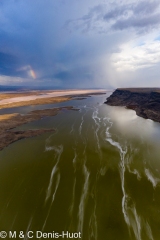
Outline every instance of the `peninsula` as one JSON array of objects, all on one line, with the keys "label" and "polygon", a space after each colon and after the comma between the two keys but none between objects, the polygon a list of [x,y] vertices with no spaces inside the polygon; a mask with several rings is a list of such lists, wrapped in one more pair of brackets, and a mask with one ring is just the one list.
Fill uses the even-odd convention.
[{"label": "peninsula", "polygon": [[135,110],[137,115],[146,119],[150,119],[157,122],[160,122],[160,88],[118,88],[108,97],[106,102],[105,103],[112,106],[125,106],[126,108]]},{"label": "peninsula", "polygon": [[36,110],[32,111],[24,115],[13,113],[15,114],[8,114],[0,115],[0,150],[1,150],[5,147],[14,142],[24,138],[34,137],[42,134],[46,132],[53,132],[56,130],[54,129],[38,129],[20,130],[22,131],[13,130],[17,127],[30,122],[34,121],[39,120],[45,117],[57,115],[60,111],[65,110],[79,110],[74,108],[71,106],[67,106],[69,107],[51,108],[53,109]]}]

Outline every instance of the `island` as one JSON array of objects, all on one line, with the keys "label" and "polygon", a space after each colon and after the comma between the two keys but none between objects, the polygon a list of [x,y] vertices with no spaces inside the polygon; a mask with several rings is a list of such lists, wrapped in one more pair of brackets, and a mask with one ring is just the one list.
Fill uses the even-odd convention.
[{"label": "island", "polygon": [[137,115],[146,119],[150,119],[157,122],[160,122],[160,88],[118,88],[108,97],[106,102],[105,103],[111,106],[123,106],[129,109],[131,109],[135,110]]}]

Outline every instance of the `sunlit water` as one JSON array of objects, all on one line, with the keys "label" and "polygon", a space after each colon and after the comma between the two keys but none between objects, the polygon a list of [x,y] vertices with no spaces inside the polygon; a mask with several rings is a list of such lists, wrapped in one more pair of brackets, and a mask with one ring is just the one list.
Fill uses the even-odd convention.
[{"label": "sunlit water", "polygon": [[[72,233],[81,231],[83,240],[160,240],[160,124],[136,116],[134,111],[119,107],[111,107],[103,104],[107,96],[102,95],[89,98],[81,101],[76,100],[63,103],[63,106],[68,105],[79,107],[80,111],[69,111],[65,110],[56,116],[45,118],[39,121],[24,125],[16,129],[41,128],[56,128],[56,133],[46,133],[40,136],[16,142],[0,152],[0,231],[24,231],[24,239],[29,239],[26,234],[28,231],[57,232],[68,231]],[[31,111],[30,107],[24,111]]]}]

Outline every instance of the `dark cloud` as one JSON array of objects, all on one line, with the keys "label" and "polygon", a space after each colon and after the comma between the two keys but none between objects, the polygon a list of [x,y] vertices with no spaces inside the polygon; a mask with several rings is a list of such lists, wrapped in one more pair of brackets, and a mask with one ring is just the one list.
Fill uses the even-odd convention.
[{"label": "dark cloud", "polygon": [[[3,51],[5,55],[10,55],[10,58],[4,62],[9,65],[7,66],[1,63],[0,74],[2,75],[11,76],[30,77],[25,70],[21,71],[17,71],[17,69],[25,69],[25,66],[31,66],[34,71],[37,72],[40,78],[45,75],[46,75],[46,71],[53,72],[52,66],[55,60],[55,54],[57,45],[61,42],[57,40],[58,34],[56,34],[59,22],[56,23],[54,14],[55,12],[54,4],[49,0],[47,4],[44,0],[36,1],[15,1],[11,0],[7,3],[2,0],[2,12],[1,16],[3,24],[1,24],[0,29],[0,36],[1,42],[0,51],[4,50]],[[18,59],[12,61],[11,56],[16,56]],[[4,58],[1,59],[4,61]]]},{"label": "dark cloud", "polygon": [[53,76],[57,79],[64,80],[69,80],[71,77],[71,73],[67,71],[62,71],[58,73]]},{"label": "dark cloud", "polygon": [[143,17],[142,17],[138,19],[134,16],[124,20],[117,20],[117,22],[112,25],[112,29],[119,30],[123,30],[129,28],[133,28],[140,29],[138,28],[149,30],[154,28],[152,27],[155,27],[160,24],[160,15],[158,14],[156,14],[151,16],[145,17],[147,16]]},{"label": "dark cloud", "polygon": [[130,28],[134,28],[139,30],[139,28],[145,29],[148,30],[148,26],[151,30],[151,28],[155,27],[160,24],[160,16],[157,12],[158,6],[159,8],[160,2],[158,1],[143,1],[136,4],[130,4],[118,7],[117,7],[106,14],[105,13],[104,20],[106,21],[111,20],[115,21],[114,22],[111,26],[112,29],[117,30],[122,30]]},{"label": "dark cloud", "polygon": [[97,30],[96,22],[101,21],[103,18],[103,12],[106,8],[106,5],[104,4],[99,4],[89,9],[88,13],[81,17],[76,19],[69,20],[65,23],[64,27],[68,27],[66,28],[71,31],[71,32],[77,30],[81,30],[83,34],[84,33],[87,33],[92,30],[96,30],[95,29],[99,32],[101,31],[100,26]]},{"label": "dark cloud", "polygon": [[0,71],[1,75],[5,75],[12,76],[23,77],[21,76],[25,77],[25,75],[23,74],[18,73],[17,70],[21,65],[21,63],[19,59],[17,57],[10,54],[5,54],[7,53],[0,52]]},{"label": "dark cloud", "polygon": [[153,1],[144,1],[140,2],[134,7],[133,8],[134,13],[137,14],[142,14],[140,13],[146,14],[150,14],[156,11],[160,4],[160,2],[159,1],[155,1],[151,0]]},{"label": "dark cloud", "polygon": [[81,30],[82,33],[87,33],[91,31],[95,31],[99,33],[107,33],[111,30],[122,30],[130,28],[138,28],[138,32],[140,28],[144,29],[149,26],[152,27],[156,27],[160,22],[160,15],[159,11],[160,1],[144,0],[146,1],[141,1],[129,3],[129,4],[124,1],[120,3],[115,2],[111,4],[100,4],[90,9],[88,13],[82,17],[77,19],[68,21],[67,23],[69,27],[75,30]]},{"label": "dark cloud", "polygon": [[154,13],[157,9],[159,7],[160,3],[159,1],[141,1],[136,4],[136,3],[120,5],[116,4],[115,6],[111,7],[111,10],[107,11],[107,12],[104,16],[104,20],[108,21],[109,20],[115,20],[120,18],[121,16],[122,18],[124,17],[126,21],[130,17],[128,16],[141,17],[147,14],[146,18],[149,14],[149,16]]},{"label": "dark cloud", "polygon": [[118,18],[120,15],[121,17],[125,16],[123,17],[127,16],[130,6],[131,5],[124,5],[126,6],[122,6],[116,7],[110,11],[109,11],[104,15],[103,19],[106,21],[112,20],[112,19],[114,20]]},{"label": "dark cloud", "polygon": [[[60,0],[56,1],[50,0],[8,0],[1,0],[0,5],[1,9],[0,20],[0,82],[2,75],[10,78],[7,82],[11,83],[13,76],[13,83],[18,76],[20,81],[27,81],[31,83],[34,78],[34,83],[44,85],[50,84],[74,87],[81,86],[93,87],[103,82],[108,84],[107,75],[110,70],[109,64],[112,53],[121,51],[121,44],[125,43],[134,37],[135,31],[133,31],[128,34],[128,29],[135,29],[137,31],[148,29],[149,31],[153,28],[157,27],[160,23],[159,10],[160,2],[156,0],[155,1],[127,0],[116,1],[108,0],[105,4],[103,0],[74,1],[76,0]],[[103,80],[100,79],[103,74]],[[120,31],[126,29],[127,31]]]}]

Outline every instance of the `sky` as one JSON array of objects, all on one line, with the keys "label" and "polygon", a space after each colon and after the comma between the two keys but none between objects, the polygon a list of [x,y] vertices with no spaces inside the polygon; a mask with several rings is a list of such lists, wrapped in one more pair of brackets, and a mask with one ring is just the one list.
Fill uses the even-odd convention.
[{"label": "sky", "polygon": [[108,89],[120,87],[160,87],[160,0],[154,0],[72,0],[0,0],[0,85],[17,86],[41,87],[46,86],[54,88],[104,88]]}]

